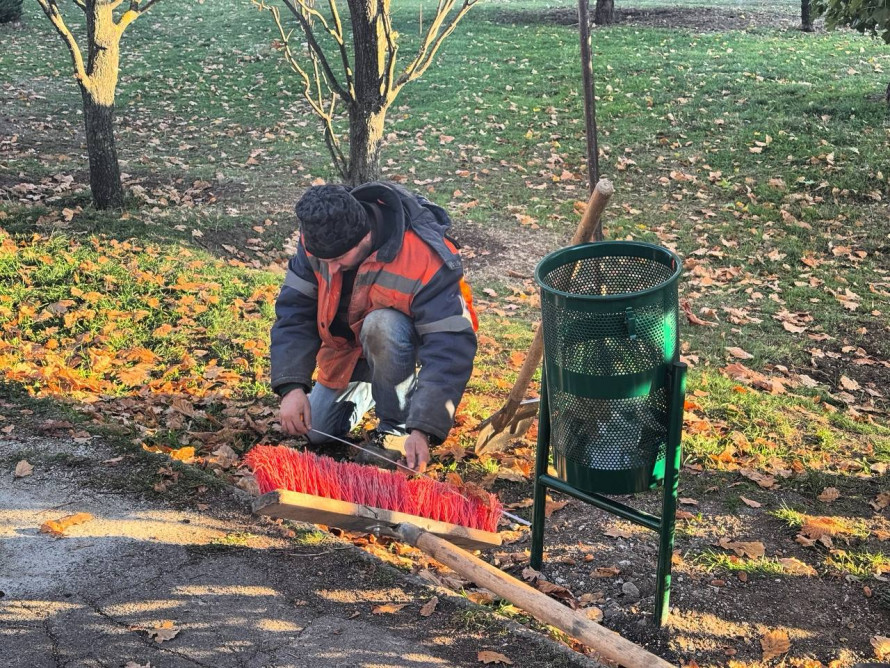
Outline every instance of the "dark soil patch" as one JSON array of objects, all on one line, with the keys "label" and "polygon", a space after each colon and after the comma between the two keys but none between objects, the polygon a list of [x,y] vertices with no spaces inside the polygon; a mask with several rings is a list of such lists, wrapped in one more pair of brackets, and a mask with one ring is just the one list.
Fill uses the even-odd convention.
[{"label": "dark soil patch", "polygon": [[[615,25],[655,28],[687,29],[699,32],[708,32],[734,30],[747,30],[764,28],[775,29],[793,29],[799,26],[799,18],[794,15],[775,10],[728,9],[703,7],[665,7],[661,8],[623,8],[615,10]],[[577,9],[560,7],[541,10],[504,10],[493,13],[494,20],[499,23],[573,25],[578,24]],[[601,29],[609,27],[593,25]]]},{"label": "dark soil patch", "polygon": [[536,265],[549,250],[554,250],[567,241],[561,240],[559,235],[547,230],[538,230],[532,235],[522,231],[490,227],[484,228],[466,223],[454,226],[452,233],[460,245],[465,272],[471,282],[477,280],[481,282],[532,279]]},{"label": "dark soil patch", "polygon": [[[798,532],[767,512],[783,507],[805,508],[807,513],[865,520],[885,529],[889,526],[887,517],[879,518],[867,503],[881,491],[880,479],[845,479],[835,484],[843,489],[843,497],[830,507],[817,501],[809,488],[822,483],[792,478],[775,490],[763,491],[733,473],[683,471],[679,496],[696,500],[698,505],[681,505],[693,518],[679,521],[675,546],[670,621],[660,630],[651,623],[655,605],[657,534],[573,500],[547,520],[543,574],[549,581],[568,588],[577,597],[587,594],[603,612],[603,624],[672,662],[686,663],[695,658],[699,665],[724,665],[730,658],[743,663],[761,659],[760,637],[769,630],[784,629],[789,633],[792,650],[788,656],[818,659],[825,665],[841,657],[843,667],[872,657],[871,637],[890,626],[890,610],[874,596],[868,598],[865,587],[882,592],[885,585],[873,578],[862,580],[825,569],[826,547],[803,547],[793,540]],[[762,542],[768,559],[794,558],[814,568],[819,574],[810,576],[752,570],[742,576],[707,563],[708,552],[734,557],[733,553],[716,545],[720,539]],[[835,549],[887,552],[886,544],[873,537],[835,539]],[[660,494],[649,493],[617,500],[659,516]],[[499,484],[500,497],[513,501],[532,496],[531,484]],[[762,502],[763,508],[752,509],[738,501],[739,495]],[[505,549],[514,553],[531,547],[527,538]],[[610,577],[596,577],[596,568],[616,568],[619,573]],[[511,569],[518,578],[528,561],[515,564]],[[605,536],[607,530],[627,533],[627,537]],[[567,500],[554,492],[554,500]]]}]

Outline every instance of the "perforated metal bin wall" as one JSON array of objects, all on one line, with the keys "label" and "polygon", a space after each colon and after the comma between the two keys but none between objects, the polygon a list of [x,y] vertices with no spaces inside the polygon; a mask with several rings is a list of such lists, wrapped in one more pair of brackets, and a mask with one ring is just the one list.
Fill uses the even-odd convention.
[{"label": "perforated metal bin wall", "polygon": [[616,494],[635,493],[657,485],[663,477],[669,408],[668,403],[667,370],[678,354],[678,304],[677,285],[682,266],[676,254],[664,248],[647,243],[610,241],[580,245],[554,252],[543,259],[535,272],[541,291],[545,368],[550,411],[552,455],[558,476],[577,489],[593,493]]}]

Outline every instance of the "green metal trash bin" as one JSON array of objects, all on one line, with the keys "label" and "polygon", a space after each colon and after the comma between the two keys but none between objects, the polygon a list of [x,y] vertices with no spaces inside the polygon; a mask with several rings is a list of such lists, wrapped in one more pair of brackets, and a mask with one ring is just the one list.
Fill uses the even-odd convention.
[{"label": "green metal trash bin", "polygon": [[645,243],[612,241],[574,246],[548,255],[539,265],[535,275],[540,286],[553,463],[560,477],[579,490],[609,494],[630,494],[653,487],[663,479],[669,409],[667,372],[678,353],[678,306],[677,285],[682,266],[678,257],[667,249]]},{"label": "green metal trash bin", "polygon": [[[686,366],[679,361],[678,280],[683,266],[678,256],[667,249],[647,243],[612,241],[578,245],[552,253],[539,262],[535,275],[541,291],[544,361],[541,384],[530,563],[535,570],[542,567],[547,490],[555,490],[659,533],[654,622],[663,625],[668,615],[682,432]],[[661,517],[641,511],[605,495],[634,494],[660,485],[663,489]],[[547,473],[551,458],[557,475]]]}]

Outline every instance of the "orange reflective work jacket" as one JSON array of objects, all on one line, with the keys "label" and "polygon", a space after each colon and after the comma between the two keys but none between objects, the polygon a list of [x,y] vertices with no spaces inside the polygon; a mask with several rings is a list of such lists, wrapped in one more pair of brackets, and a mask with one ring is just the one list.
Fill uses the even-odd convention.
[{"label": "orange reflective work jacket", "polygon": [[286,279],[276,304],[276,321],[272,331],[272,389],[296,383],[308,388],[317,365],[319,383],[334,389],[345,389],[362,354],[360,334],[364,318],[373,310],[390,307],[412,318],[419,339],[418,360],[421,367],[409,410],[408,429],[420,429],[443,440],[452,426],[454,412],[469,379],[476,348],[477,319],[472,306],[472,293],[464,280],[458,249],[444,234],[451,221],[443,209],[393,183],[370,183],[351,191],[357,200],[374,204],[379,212],[378,232],[385,240],[357,269],[346,317],[353,338],[331,334],[331,326],[341,309],[343,272],[328,273],[326,264],[307,253],[301,243],[289,266]]}]

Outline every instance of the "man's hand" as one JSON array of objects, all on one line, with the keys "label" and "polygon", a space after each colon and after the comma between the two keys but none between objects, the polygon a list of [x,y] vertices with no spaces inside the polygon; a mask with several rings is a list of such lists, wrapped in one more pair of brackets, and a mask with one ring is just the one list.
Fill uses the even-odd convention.
[{"label": "man's hand", "polygon": [[425,433],[419,430],[412,430],[408,438],[405,443],[405,453],[406,463],[408,467],[415,470],[421,474],[425,471],[427,464],[430,460],[429,443],[429,438]]},{"label": "man's hand", "polygon": [[281,400],[280,415],[280,420],[282,427],[286,433],[294,435],[305,435],[311,428],[311,413],[309,400],[302,388],[296,388],[285,395]]}]

